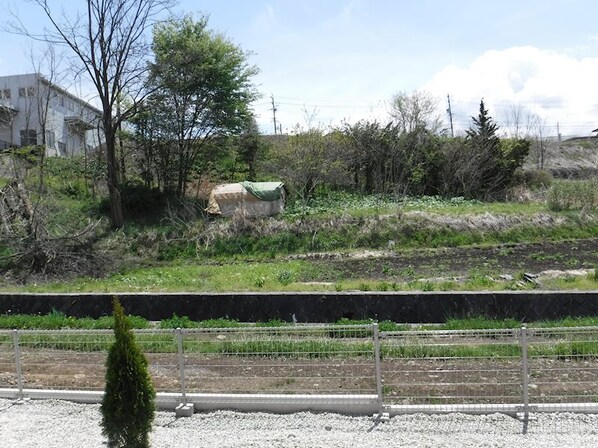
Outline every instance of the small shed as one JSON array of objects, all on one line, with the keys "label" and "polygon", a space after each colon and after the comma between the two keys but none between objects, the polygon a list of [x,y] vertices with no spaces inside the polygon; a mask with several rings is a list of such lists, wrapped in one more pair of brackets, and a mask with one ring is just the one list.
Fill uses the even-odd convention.
[{"label": "small shed", "polygon": [[286,194],[283,182],[250,182],[246,181],[241,183],[222,184],[214,187],[210,192],[208,206],[205,211],[213,215],[218,215],[229,217],[240,211],[244,212],[248,217],[261,217],[274,215],[283,212],[286,198]]}]

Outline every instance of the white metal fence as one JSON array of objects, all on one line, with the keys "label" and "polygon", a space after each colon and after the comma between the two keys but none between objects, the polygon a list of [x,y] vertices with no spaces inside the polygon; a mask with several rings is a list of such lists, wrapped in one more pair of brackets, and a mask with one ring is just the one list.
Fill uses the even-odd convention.
[{"label": "white metal fence", "polygon": [[[187,394],[206,393],[238,394],[334,396],[375,396],[382,412],[519,412],[527,419],[529,412],[554,410],[596,412],[598,399],[598,328],[569,328],[500,330],[379,332],[377,324],[360,326],[302,325],[275,328],[251,327],[219,329],[136,330],[137,341],[148,358],[154,385],[158,391],[179,394],[185,403]],[[33,389],[103,391],[107,350],[113,340],[113,331],[63,330],[55,331],[13,330],[0,332],[0,388],[10,388],[18,397]]]}]

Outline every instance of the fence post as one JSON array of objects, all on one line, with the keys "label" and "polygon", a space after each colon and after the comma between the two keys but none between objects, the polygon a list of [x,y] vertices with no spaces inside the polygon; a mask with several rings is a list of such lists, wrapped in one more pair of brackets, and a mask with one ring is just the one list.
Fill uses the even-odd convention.
[{"label": "fence post", "polygon": [[22,368],[21,359],[21,353],[19,341],[20,337],[19,335],[19,331],[16,329],[12,331],[14,351],[16,370],[18,391],[17,398],[23,400],[24,396],[23,389]]},{"label": "fence post", "polygon": [[183,343],[183,332],[181,328],[177,328],[175,331],[177,339],[178,359],[179,363],[179,367],[180,383],[182,395],[182,403],[187,403],[186,391],[185,368],[184,362]]},{"label": "fence post", "polygon": [[528,347],[528,336],[526,327],[522,325],[520,332],[521,355],[522,359],[522,396],[523,406],[521,418],[523,422],[523,433],[527,433],[527,428],[529,420],[529,370]]},{"label": "fence post", "polygon": [[380,345],[379,328],[378,323],[373,323],[372,326],[373,334],[374,350],[375,364],[376,386],[377,398],[380,406],[382,406],[383,400],[382,376],[381,373],[381,364]]}]

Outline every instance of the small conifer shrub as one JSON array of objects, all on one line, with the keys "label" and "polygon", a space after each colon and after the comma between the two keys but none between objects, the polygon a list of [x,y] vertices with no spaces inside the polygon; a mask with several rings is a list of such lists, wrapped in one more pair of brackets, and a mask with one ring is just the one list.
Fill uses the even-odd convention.
[{"label": "small conifer shrub", "polygon": [[102,431],[108,440],[108,448],[144,448],[149,447],[149,434],[155,411],[155,393],[148,370],[148,361],[138,346],[131,329],[131,325],[118,299],[113,297],[113,307],[115,342],[110,347],[106,363],[106,377],[105,392],[101,406],[102,420]]}]

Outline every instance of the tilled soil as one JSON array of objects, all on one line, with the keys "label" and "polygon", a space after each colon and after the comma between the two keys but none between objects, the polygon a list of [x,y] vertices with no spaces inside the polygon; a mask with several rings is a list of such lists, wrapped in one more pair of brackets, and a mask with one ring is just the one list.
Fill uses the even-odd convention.
[{"label": "tilled soil", "polygon": [[507,244],[498,246],[482,247],[446,248],[418,250],[388,251],[361,257],[339,257],[314,254],[310,259],[317,267],[308,281],[336,281],[346,279],[376,279],[388,281],[408,281],[421,278],[456,277],[465,276],[473,272],[489,272],[514,275],[521,272],[538,273],[549,270],[594,269],[598,263],[598,238],[582,240],[520,244]]}]

